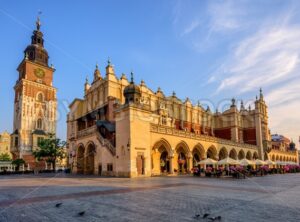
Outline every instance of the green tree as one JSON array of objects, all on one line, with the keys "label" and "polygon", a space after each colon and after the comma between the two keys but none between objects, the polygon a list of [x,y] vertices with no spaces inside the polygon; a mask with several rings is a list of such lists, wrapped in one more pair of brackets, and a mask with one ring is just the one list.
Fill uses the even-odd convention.
[{"label": "green tree", "polygon": [[11,161],[11,158],[9,154],[7,153],[2,153],[4,154],[0,154],[0,161]]},{"label": "green tree", "polygon": [[47,139],[44,139],[39,142],[38,147],[39,147],[35,152],[34,150],[33,154],[37,160],[45,160],[49,163],[51,163],[54,170],[56,169],[56,160],[60,159],[61,161],[65,156],[64,147],[66,143],[58,138],[57,137],[56,139],[54,135],[49,135],[51,136]]},{"label": "green tree", "polygon": [[16,165],[16,171],[19,171],[20,166],[26,163],[25,162],[23,159],[17,159],[11,162],[13,163],[11,164]]}]

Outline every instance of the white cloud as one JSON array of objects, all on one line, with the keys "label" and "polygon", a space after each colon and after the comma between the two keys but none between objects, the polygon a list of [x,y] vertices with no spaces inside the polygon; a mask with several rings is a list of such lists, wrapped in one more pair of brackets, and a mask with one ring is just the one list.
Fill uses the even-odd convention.
[{"label": "white cloud", "polygon": [[233,30],[241,27],[240,24],[241,23],[240,18],[242,10],[239,9],[242,5],[232,1],[224,1],[220,2],[218,1],[208,5],[208,11],[210,18],[210,26],[211,30],[216,31],[224,31]]},{"label": "white cloud", "polygon": [[287,26],[283,27],[274,28],[262,27],[260,31],[253,35],[253,36],[241,41],[235,48],[232,54],[222,66],[222,74],[219,70],[216,75],[221,74],[225,76],[218,87],[218,92],[225,90],[231,89],[238,86],[238,90],[240,93],[250,91],[261,86],[266,87],[294,77],[299,73],[300,69],[299,63],[300,43],[298,40],[300,37],[300,27],[296,26]]},{"label": "white cloud", "polygon": [[191,23],[190,24],[190,25],[185,28],[181,35],[182,36],[186,35],[192,32],[200,25],[200,21],[199,20],[195,20]]}]

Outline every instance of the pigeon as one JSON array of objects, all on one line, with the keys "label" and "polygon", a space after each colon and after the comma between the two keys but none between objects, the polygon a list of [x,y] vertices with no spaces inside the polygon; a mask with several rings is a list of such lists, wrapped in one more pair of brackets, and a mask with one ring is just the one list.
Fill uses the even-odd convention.
[{"label": "pigeon", "polygon": [[194,217],[194,219],[199,219],[200,218],[200,214],[196,214]]},{"label": "pigeon", "polygon": [[79,212],[78,215],[80,216],[84,216],[85,212],[86,211],[81,211],[83,212]]},{"label": "pigeon", "polygon": [[216,217],[208,218],[210,221],[218,221],[216,220],[220,221],[222,219],[221,216]]},{"label": "pigeon", "polygon": [[63,203],[58,203],[54,206],[57,208],[59,208],[62,204]]},{"label": "pigeon", "polygon": [[207,213],[203,215],[203,219],[206,219],[210,214]]}]

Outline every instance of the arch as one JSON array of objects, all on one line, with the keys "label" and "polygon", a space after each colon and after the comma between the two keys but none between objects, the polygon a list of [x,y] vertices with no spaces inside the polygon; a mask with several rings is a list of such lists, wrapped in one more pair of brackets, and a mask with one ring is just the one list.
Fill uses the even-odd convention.
[{"label": "arch", "polygon": [[170,171],[171,165],[170,157],[172,154],[171,146],[168,141],[162,138],[154,144],[152,151],[151,159],[152,163],[152,170],[154,174],[171,173]]},{"label": "arch", "polygon": [[210,146],[207,150],[206,155],[207,153],[207,158],[211,158],[212,159],[217,160],[217,157],[218,153],[216,147],[212,145],[213,146]]},{"label": "arch", "polygon": [[237,152],[234,148],[232,149],[231,150],[229,154],[229,157],[233,159],[237,160]]},{"label": "arch", "polygon": [[253,154],[253,158],[251,159],[255,160],[258,159],[258,153],[255,151]]},{"label": "arch", "polygon": [[251,160],[252,160],[252,156],[250,151],[248,151],[246,155],[246,159]]},{"label": "arch", "polygon": [[238,159],[241,160],[245,158],[245,154],[243,150],[240,150],[238,154]]},{"label": "arch", "polygon": [[280,161],[283,161],[283,157],[281,155],[279,158]]},{"label": "arch", "polygon": [[186,142],[182,141],[179,143],[178,143],[175,149],[175,150],[178,154],[179,149],[180,150],[187,154],[190,152],[188,145],[187,146]]},{"label": "arch", "polygon": [[286,161],[286,157],[284,155],[283,159],[284,163]]},{"label": "arch", "polygon": [[225,147],[222,147],[220,151],[219,152],[219,160],[220,160],[224,159],[228,157],[228,153]]},{"label": "arch", "polygon": [[166,140],[162,138],[154,144],[153,149],[153,150],[158,149],[162,148],[161,147],[165,148],[168,152],[168,154],[171,150],[171,146],[170,143]]},{"label": "arch", "polygon": [[77,164],[77,173],[79,174],[83,174],[84,172],[85,165],[84,162],[84,158],[85,148],[83,144],[79,144],[78,148],[77,149],[77,153],[76,157],[77,156],[76,160]]},{"label": "arch", "polygon": [[94,174],[95,165],[94,162],[95,158],[96,148],[95,144],[93,142],[89,142],[86,147],[87,147],[85,157],[85,174],[89,174],[90,175]]},{"label": "arch", "polygon": [[279,157],[280,156],[276,155],[276,161],[279,161]]},{"label": "arch", "polygon": [[197,144],[194,148],[192,152],[193,158],[193,165],[196,166],[197,166],[197,163],[201,160],[205,159],[205,151],[202,145],[201,144]]},{"label": "arch", "polygon": [[270,159],[274,162],[276,159],[275,155],[272,155],[272,159]]},{"label": "arch", "polygon": [[184,173],[188,171],[188,165],[189,149],[188,145],[183,141],[182,141],[176,146],[175,150],[177,155],[178,167],[179,174],[180,173]]}]

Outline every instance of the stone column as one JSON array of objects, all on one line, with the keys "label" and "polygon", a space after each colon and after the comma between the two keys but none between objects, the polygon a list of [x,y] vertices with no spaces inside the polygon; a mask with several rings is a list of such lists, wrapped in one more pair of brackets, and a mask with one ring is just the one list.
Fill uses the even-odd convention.
[{"label": "stone column", "polygon": [[169,165],[170,169],[170,174],[174,174],[174,153],[175,152],[171,151],[169,157],[169,161],[170,167]]}]

